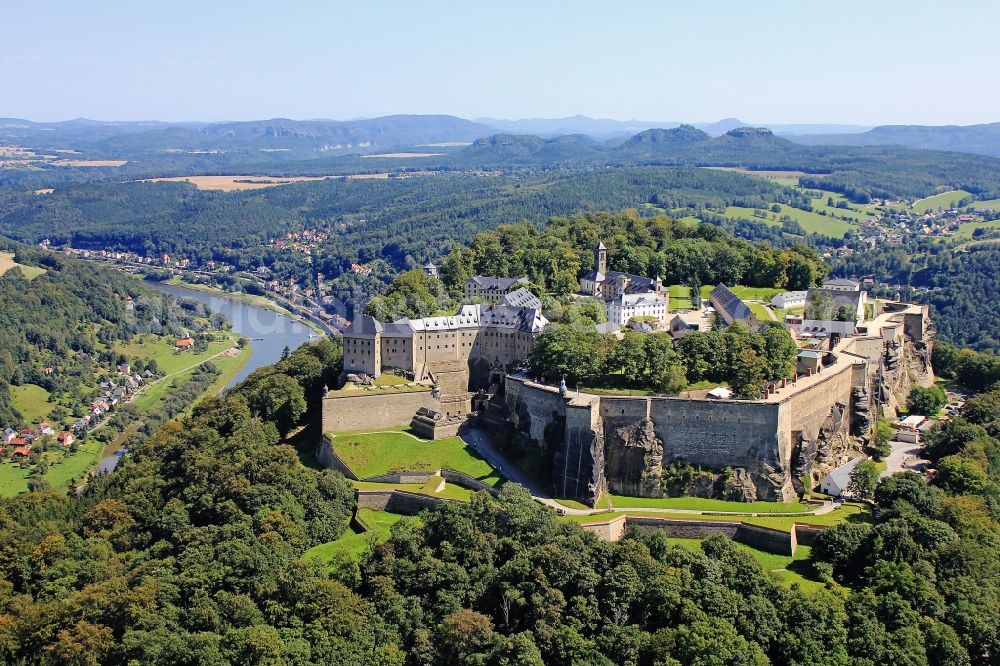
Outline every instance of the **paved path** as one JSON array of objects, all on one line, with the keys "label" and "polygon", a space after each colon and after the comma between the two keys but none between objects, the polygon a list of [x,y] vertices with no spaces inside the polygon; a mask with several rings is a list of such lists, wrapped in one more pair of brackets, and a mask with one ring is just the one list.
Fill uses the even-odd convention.
[{"label": "paved path", "polygon": [[[502,476],[510,481],[521,484],[527,488],[533,499],[542,504],[561,511],[568,515],[592,515],[608,513],[606,509],[581,509],[567,506],[558,502],[539,484],[506,459],[496,447],[492,439],[485,431],[475,428],[470,428],[460,435],[466,445],[487,460]],[[619,510],[634,512],[642,512],[672,514],[701,515],[706,512],[700,510],[657,507],[627,507]],[[796,515],[821,515],[831,512],[839,505],[833,502],[827,502],[814,510],[802,512]],[[729,514],[743,516],[764,517],[775,516],[771,513],[735,512],[713,511],[712,515]]]},{"label": "paved path", "polygon": [[923,456],[924,445],[897,441],[890,442],[892,449],[890,455],[886,458],[887,468],[879,474],[881,479],[893,474],[904,471],[922,472],[928,462]]}]

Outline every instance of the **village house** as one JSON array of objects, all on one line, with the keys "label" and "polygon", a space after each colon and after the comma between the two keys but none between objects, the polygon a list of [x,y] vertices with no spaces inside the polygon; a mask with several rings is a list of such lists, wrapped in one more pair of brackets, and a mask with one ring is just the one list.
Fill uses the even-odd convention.
[{"label": "village house", "polygon": [[69,432],[63,432],[57,436],[57,442],[64,447],[68,447],[76,441],[76,436]]},{"label": "village house", "polygon": [[192,348],[194,344],[194,340],[190,337],[180,339],[175,342],[175,350],[180,351],[184,351]]}]

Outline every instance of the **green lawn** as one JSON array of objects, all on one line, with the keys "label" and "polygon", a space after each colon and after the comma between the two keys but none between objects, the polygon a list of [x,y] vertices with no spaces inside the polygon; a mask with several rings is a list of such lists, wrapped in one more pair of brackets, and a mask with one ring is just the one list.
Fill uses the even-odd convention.
[{"label": "green lawn", "polygon": [[363,478],[398,471],[434,471],[445,467],[461,471],[490,485],[497,486],[501,480],[489,463],[467,447],[459,437],[453,437],[436,441],[420,439],[410,433],[408,429],[396,429],[391,431],[368,433],[330,435],[336,453],[358,476]]},{"label": "green lawn", "polygon": [[403,515],[362,508],[358,508],[357,513],[358,518],[368,527],[368,532],[356,533],[348,528],[339,539],[315,546],[304,553],[302,559],[329,563],[337,553],[345,553],[355,558],[359,558],[365,551],[369,543],[379,544],[385,542],[389,537],[391,526],[403,519]]},{"label": "green lawn", "polygon": [[34,425],[47,418],[54,405],[49,400],[49,393],[42,387],[32,384],[26,384],[18,386],[10,386],[10,392],[13,405],[22,415],[27,422]]},{"label": "green lawn", "polygon": [[953,204],[957,205],[960,200],[964,198],[972,198],[972,194],[963,190],[952,190],[918,200],[913,203],[911,207],[913,211],[920,214],[944,208],[951,208]]},{"label": "green lawn", "polygon": [[683,285],[670,285],[669,290],[670,310],[688,310],[693,308],[691,300],[691,287]]},{"label": "green lawn", "polygon": [[723,522],[743,522],[787,532],[791,531],[794,523],[831,526],[844,522],[858,522],[871,523],[870,510],[863,505],[853,504],[845,504],[843,508],[818,516],[805,514],[793,517],[744,517],[732,515],[704,514],[668,514],[637,510],[619,510],[593,515],[568,515],[563,519],[582,524],[604,522],[622,516],[632,515],[637,516],[663,518],[674,520],[705,520]]},{"label": "green lawn", "polygon": [[747,305],[756,318],[761,322],[771,321],[772,319],[767,308],[760,303],[748,300]]},{"label": "green lawn", "polygon": [[0,463],[0,496],[7,497],[11,497],[22,492],[26,492],[28,488],[28,469],[23,469],[13,462],[5,461]]},{"label": "green lawn", "polygon": [[725,511],[747,513],[797,513],[806,511],[810,508],[800,503],[756,502],[742,502],[690,497],[666,498],[649,498],[611,495],[612,504],[616,508],[626,508],[635,507],[666,508],[705,511]]},{"label": "green lawn", "polygon": [[86,439],[75,453],[65,455],[60,462],[52,464],[44,476],[54,488],[65,488],[70,485],[70,481],[74,479],[79,482],[97,465],[102,455],[104,444],[92,439]]},{"label": "green lawn", "polygon": [[837,238],[842,238],[846,232],[856,228],[850,223],[842,220],[795,208],[783,204],[779,204],[781,211],[777,213],[772,213],[769,206],[767,210],[767,218],[754,217],[754,208],[730,206],[723,212],[724,216],[733,219],[747,219],[755,221],[760,221],[772,226],[781,226],[781,217],[787,215],[800,224],[807,233],[815,233]]}]

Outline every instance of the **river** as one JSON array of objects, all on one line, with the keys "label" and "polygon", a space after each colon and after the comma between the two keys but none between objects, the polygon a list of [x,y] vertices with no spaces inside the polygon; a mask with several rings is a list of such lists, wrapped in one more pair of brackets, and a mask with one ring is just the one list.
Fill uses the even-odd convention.
[{"label": "river", "polygon": [[[252,349],[250,357],[228,386],[234,386],[256,369],[277,363],[285,347],[294,350],[316,335],[309,327],[283,314],[224,295],[191,289],[178,285],[149,281],[149,285],[166,294],[198,301],[206,305],[212,312],[221,314],[230,322],[235,333],[250,340]],[[107,447],[98,466],[98,472],[108,472],[115,467],[123,451],[117,447]]]},{"label": "river", "polygon": [[252,341],[252,353],[250,358],[228,386],[234,386],[248,376],[253,370],[276,363],[280,359],[284,347],[294,350],[316,335],[309,327],[283,314],[220,294],[191,289],[179,285],[148,281],[149,285],[166,294],[198,301],[206,305],[212,312],[221,314],[231,323],[234,332]]}]

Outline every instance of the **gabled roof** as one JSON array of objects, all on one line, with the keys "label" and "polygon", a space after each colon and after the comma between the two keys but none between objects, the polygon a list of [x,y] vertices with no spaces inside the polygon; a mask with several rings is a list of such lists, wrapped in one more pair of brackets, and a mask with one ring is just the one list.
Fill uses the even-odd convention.
[{"label": "gabled roof", "polygon": [[726,315],[731,320],[745,321],[756,319],[749,307],[724,284],[720,283],[714,288],[710,294],[710,299],[714,305]]},{"label": "gabled roof", "polygon": [[516,284],[528,284],[527,277],[510,278],[506,277],[486,276],[475,276],[468,279],[466,284],[473,283],[480,288],[490,290],[506,291]]},{"label": "gabled roof", "polygon": [[517,307],[526,307],[538,309],[541,308],[541,302],[538,297],[525,287],[521,287],[503,296],[501,300],[502,304]]}]

